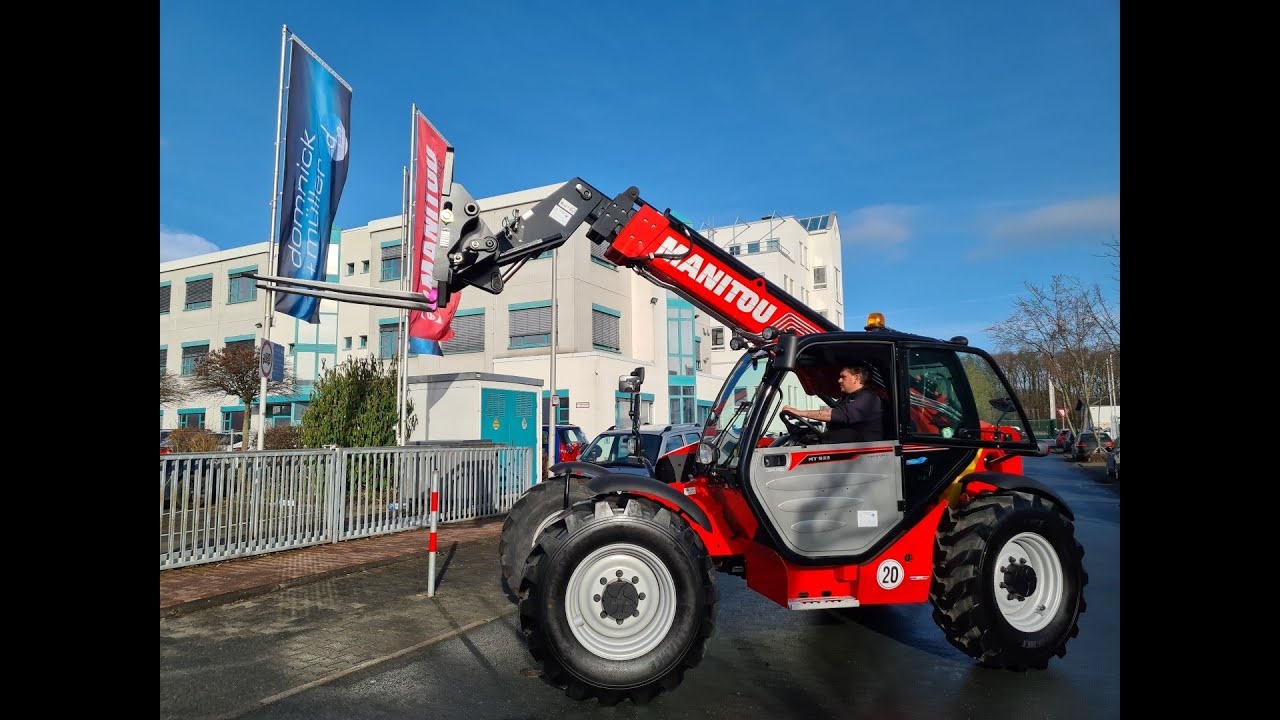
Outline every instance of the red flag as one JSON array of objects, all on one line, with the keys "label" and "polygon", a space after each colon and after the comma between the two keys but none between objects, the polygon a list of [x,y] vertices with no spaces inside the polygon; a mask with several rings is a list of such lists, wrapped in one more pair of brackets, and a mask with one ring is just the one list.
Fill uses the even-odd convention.
[{"label": "red flag", "polygon": [[[437,245],[440,239],[441,186],[448,146],[446,140],[419,112],[415,118],[417,134],[415,170],[414,215],[412,232],[414,255],[417,265],[413,275],[412,290],[434,301],[437,294],[433,270]],[[409,337],[444,342],[454,337],[450,324],[459,304],[460,293],[453,293],[447,306],[434,312],[409,311]]]}]

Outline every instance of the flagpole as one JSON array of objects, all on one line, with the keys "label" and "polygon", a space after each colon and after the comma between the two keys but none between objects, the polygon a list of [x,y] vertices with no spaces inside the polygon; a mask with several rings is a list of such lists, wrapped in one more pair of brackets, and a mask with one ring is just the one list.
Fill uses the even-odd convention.
[{"label": "flagpole", "polygon": [[[270,204],[271,212],[270,227],[268,239],[268,257],[267,268],[270,273],[275,271],[275,243],[281,155],[280,150],[280,142],[283,108],[285,67],[289,33],[287,25],[282,25],[282,36],[278,92],[277,122],[275,134],[275,155],[272,194]],[[260,386],[257,448],[262,451],[265,441],[265,424],[268,387],[268,378],[263,375]],[[274,291],[266,289],[264,313],[262,325],[262,342],[268,341],[273,320]],[[251,413],[251,408],[245,407],[245,413]],[[248,437],[242,440],[247,445]]]},{"label": "flagpole", "polygon": [[[416,102],[411,107],[411,159],[406,178],[406,200],[405,205],[407,209],[405,232],[401,235],[405,238],[404,245],[407,249],[408,262],[402,264],[402,281],[407,280],[406,289],[412,291],[413,281],[409,280],[413,264],[413,247],[416,243],[416,238],[412,237],[414,226],[416,182],[417,113]],[[400,422],[405,443],[407,443],[407,409],[408,379],[408,345],[410,341],[409,311],[405,309],[402,336],[404,379],[399,409]]]},{"label": "flagpole", "polygon": [[[397,350],[398,363],[397,382],[397,400],[398,416],[397,431],[398,445],[406,445],[406,427],[404,413],[404,400],[407,387],[408,310],[402,308],[398,316],[400,325],[397,335],[400,341]],[[410,172],[407,166],[402,166],[402,233],[401,254],[401,274],[399,285],[402,291],[406,289],[405,274],[408,266],[407,259],[410,223],[408,219],[410,203]]]}]

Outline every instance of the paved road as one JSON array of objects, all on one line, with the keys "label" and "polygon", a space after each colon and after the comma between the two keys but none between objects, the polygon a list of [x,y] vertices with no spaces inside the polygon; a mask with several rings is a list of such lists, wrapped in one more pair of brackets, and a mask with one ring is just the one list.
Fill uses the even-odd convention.
[{"label": "paved road", "polygon": [[[688,674],[682,686],[643,707],[626,702],[612,708],[571,700],[539,678],[517,634],[517,620],[513,614],[349,672],[271,696],[258,695],[257,708],[239,716],[250,718],[455,718],[471,720],[494,718],[656,717],[669,718],[772,718],[859,717],[905,719],[992,718],[1063,720],[1120,717],[1119,485],[1104,483],[1103,470],[1068,463],[1056,456],[1026,460],[1026,471],[1060,491],[1077,516],[1077,536],[1086,549],[1088,609],[1066,657],[1053,661],[1047,671],[1020,674],[981,668],[947,644],[930,617],[929,605],[870,607],[840,611],[796,612],[785,610],[747,589],[741,578],[717,576],[722,602],[717,630],[703,663]],[[331,593],[343,595],[340,578]]]}]

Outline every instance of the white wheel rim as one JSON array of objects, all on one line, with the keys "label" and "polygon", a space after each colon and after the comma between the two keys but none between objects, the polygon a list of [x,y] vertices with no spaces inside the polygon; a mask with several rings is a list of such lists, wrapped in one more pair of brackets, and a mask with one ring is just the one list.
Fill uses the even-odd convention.
[{"label": "white wheel rim", "polygon": [[[675,582],[665,564],[650,551],[637,545],[618,543],[599,548],[581,562],[571,575],[565,595],[565,612],[574,637],[592,654],[608,660],[630,660],[646,654],[661,644],[673,625],[676,612]],[[619,607],[634,607],[633,614],[618,621]],[[630,601],[620,605],[613,599],[619,597]],[[607,614],[606,607],[613,611],[613,615]]]},{"label": "white wheel rim", "polygon": [[[1017,630],[1029,633],[1043,629],[1054,619],[1062,603],[1065,589],[1065,576],[1061,560],[1051,543],[1040,534],[1025,532],[1014,536],[1001,548],[993,577],[994,592],[1000,612],[1006,621]],[[1033,578],[1034,585],[1028,581]]]}]

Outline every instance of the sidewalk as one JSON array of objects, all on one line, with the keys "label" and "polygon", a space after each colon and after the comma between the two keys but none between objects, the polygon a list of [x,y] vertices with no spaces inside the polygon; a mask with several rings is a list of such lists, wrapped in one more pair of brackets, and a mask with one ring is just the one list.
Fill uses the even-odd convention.
[{"label": "sidewalk", "polygon": [[[429,529],[420,529],[277,552],[187,567],[160,571],[160,618],[175,617],[191,612],[303,584],[336,577],[428,554]],[[451,544],[492,539],[499,537],[505,515],[491,518],[447,524],[438,527],[437,569]]]}]

